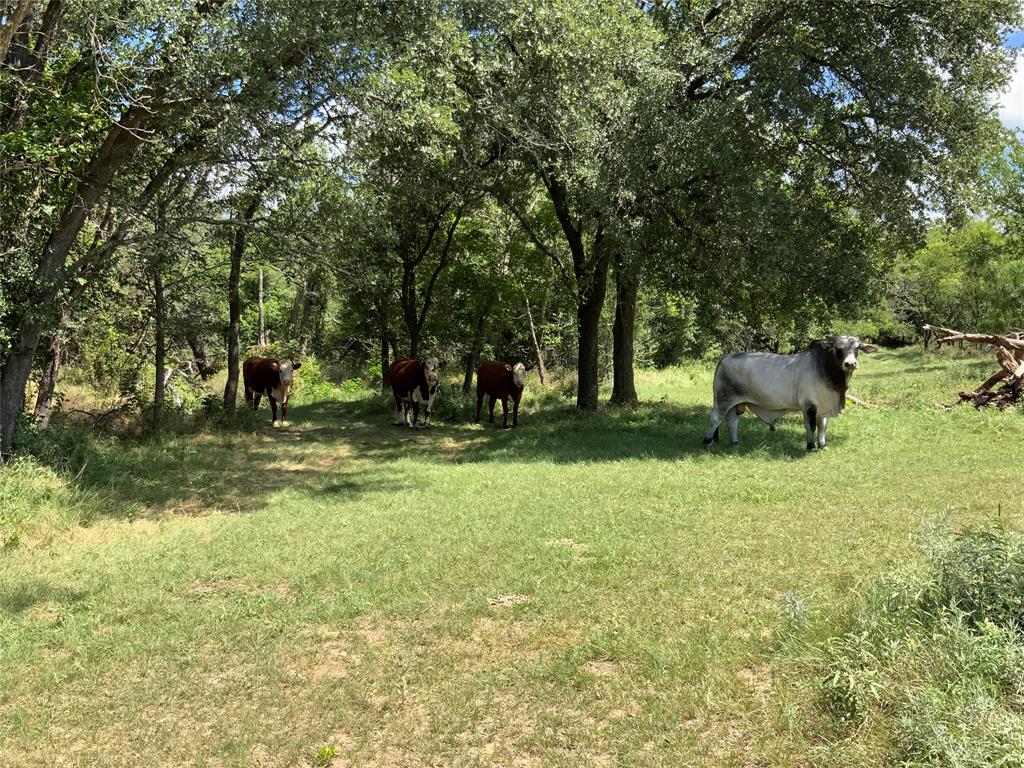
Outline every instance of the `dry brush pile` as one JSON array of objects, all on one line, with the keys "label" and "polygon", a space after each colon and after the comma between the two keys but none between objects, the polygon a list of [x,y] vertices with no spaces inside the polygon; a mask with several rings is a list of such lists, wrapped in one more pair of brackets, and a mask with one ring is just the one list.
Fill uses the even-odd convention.
[{"label": "dry brush pile", "polygon": [[960,402],[972,402],[978,408],[992,404],[1002,409],[1011,407],[1019,402],[1024,394],[1024,332],[1015,332],[1004,335],[973,333],[965,333],[941,327],[926,325],[925,330],[939,334],[938,345],[961,341],[990,345],[996,349],[996,355],[1000,368],[972,391],[959,392]]}]

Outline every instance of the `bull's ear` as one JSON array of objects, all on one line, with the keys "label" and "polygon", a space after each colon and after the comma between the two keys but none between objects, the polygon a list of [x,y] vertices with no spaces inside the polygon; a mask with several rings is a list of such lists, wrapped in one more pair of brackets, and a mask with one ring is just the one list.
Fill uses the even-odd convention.
[{"label": "bull's ear", "polygon": [[877,346],[870,344],[860,343],[858,348],[862,351],[866,353],[873,353],[877,351]]},{"label": "bull's ear", "polygon": [[295,370],[300,369],[302,365],[301,361],[294,361],[292,365],[293,369]]},{"label": "bull's ear", "polygon": [[510,364],[505,363],[505,369],[510,372],[513,370],[513,366]]},{"label": "bull's ear", "polygon": [[280,367],[278,361],[274,360],[275,361],[272,361],[270,365],[271,369],[275,371],[279,371]]},{"label": "bull's ear", "polygon": [[836,342],[835,337],[829,337],[822,341],[826,349],[834,350],[836,347]]}]

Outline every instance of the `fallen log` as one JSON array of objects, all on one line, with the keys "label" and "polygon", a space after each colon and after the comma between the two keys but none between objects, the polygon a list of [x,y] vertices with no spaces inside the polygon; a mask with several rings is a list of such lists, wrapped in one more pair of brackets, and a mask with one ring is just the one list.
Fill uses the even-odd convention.
[{"label": "fallen log", "polygon": [[[972,391],[961,391],[958,398],[962,402],[970,402],[978,408],[990,405],[1003,409],[1016,405],[1024,396],[1024,333],[1016,331],[1004,335],[980,333],[967,333],[937,326],[925,325],[924,330],[940,335],[937,339],[937,346],[958,341],[989,345],[996,348],[996,357],[1000,368]],[[999,389],[992,389],[1001,382]]]}]

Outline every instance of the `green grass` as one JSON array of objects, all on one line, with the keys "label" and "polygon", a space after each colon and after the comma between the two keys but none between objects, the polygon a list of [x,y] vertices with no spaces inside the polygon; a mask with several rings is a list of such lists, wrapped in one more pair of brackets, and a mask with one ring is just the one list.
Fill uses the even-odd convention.
[{"label": "green grass", "polygon": [[874,579],[911,555],[911,534],[940,519],[956,523],[998,520],[1012,529],[1024,522],[1019,488],[1024,421],[1019,413],[936,408],[991,373],[992,361],[908,350],[865,357],[851,392],[873,407],[852,406],[829,426],[830,450],[807,455],[799,416],[787,417],[773,434],[750,416],[740,421],[741,446],[702,450],[712,372],[703,366],[637,376],[642,407],[583,415],[573,412],[558,388],[528,393],[516,432],[472,425],[450,408],[435,429],[415,432],[389,426],[391,413],[383,397],[366,395],[294,406],[289,429],[221,430],[90,444],[84,467],[58,475],[28,461],[0,475],[0,499],[19,542],[0,555],[0,765],[487,766],[806,765],[817,744],[815,688],[802,680],[792,635],[797,613],[807,642],[827,636]]}]

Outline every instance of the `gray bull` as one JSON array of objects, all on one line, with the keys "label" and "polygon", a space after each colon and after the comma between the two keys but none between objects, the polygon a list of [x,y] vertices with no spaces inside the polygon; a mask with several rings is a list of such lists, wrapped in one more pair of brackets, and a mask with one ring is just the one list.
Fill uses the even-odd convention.
[{"label": "gray bull", "polygon": [[858,366],[858,351],[875,352],[877,347],[862,342],[855,336],[836,336],[823,341],[814,341],[808,350],[796,354],[740,353],[725,355],[719,363],[714,376],[714,404],[707,433],[704,438],[705,447],[718,439],[719,426],[724,418],[729,431],[730,443],[738,444],[737,428],[739,415],[749,408],[773,430],[776,421],[787,413],[803,412],[808,450],[815,450],[815,430],[817,430],[817,447],[825,449],[828,418],[838,415],[845,406],[846,393],[852,373]]}]

